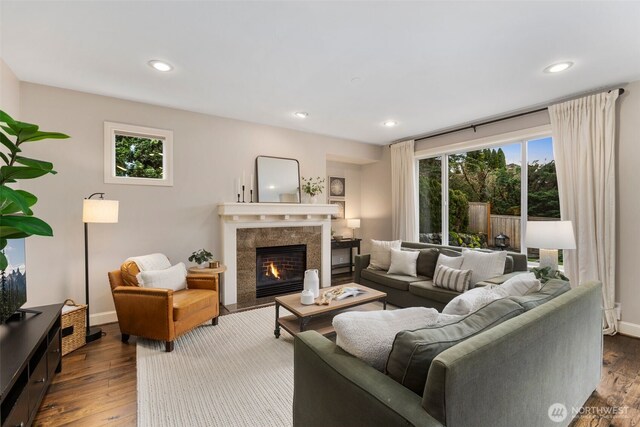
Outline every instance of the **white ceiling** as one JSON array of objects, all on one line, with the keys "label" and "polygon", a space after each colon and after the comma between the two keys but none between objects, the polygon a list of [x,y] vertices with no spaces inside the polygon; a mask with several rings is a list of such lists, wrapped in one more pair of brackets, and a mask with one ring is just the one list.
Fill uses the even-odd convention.
[{"label": "white ceiling", "polygon": [[[379,144],[507,112],[598,87],[640,79],[640,2],[375,2],[353,1],[334,2],[92,1],[1,1],[1,56],[21,80]],[[548,64],[563,60],[575,61],[575,67],[555,76],[541,72]],[[150,59],[165,59],[176,67],[172,73],[160,74],[146,65]],[[387,129],[380,124],[387,119],[398,120],[399,126]],[[296,111],[307,111],[310,116],[302,121],[291,114]]]}]

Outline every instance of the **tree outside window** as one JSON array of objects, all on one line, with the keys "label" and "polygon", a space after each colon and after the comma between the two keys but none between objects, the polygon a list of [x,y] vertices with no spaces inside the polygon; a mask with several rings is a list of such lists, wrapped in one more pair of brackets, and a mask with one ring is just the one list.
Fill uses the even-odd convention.
[{"label": "tree outside window", "polygon": [[116,167],[115,174],[119,177],[129,177],[163,179],[163,140],[148,138],[116,134],[115,137],[115,153]]}]

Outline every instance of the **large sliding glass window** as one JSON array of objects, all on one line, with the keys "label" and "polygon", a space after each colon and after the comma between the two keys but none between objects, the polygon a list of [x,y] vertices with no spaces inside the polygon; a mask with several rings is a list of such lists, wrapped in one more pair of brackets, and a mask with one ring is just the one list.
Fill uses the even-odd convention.
[{"label": "large sliding glass window", "polygon": [[419,223],[420,241],[430,243],[441,243],[442,223],[442,156],[421,160],[418,167],[419,173]]},{"label": "large sliding glass window", "polygon": [[[528,221],[539,221],[560,220],[560,210],[558,188],[555,163],[553,153],[553,143],[551,137],[528,141],[527,146],[528,150],[527,154],[528,172],[528,189],[527,193],[528,201]],[[536,248],[528,248],[527,255],[531,261],[537,261],[539,258],[539,250]],[[561,259],[563,251],[559,251]]]},{"label": "large sliding glass window", "polygon": [[451,245],[478,248],[495,247],[494,237],[500,235],[511,236],[510,249],[520,251],[521,175],[521,143],[512,144],[455,154],[449,156],[449,241]]},{"label": "large sliding glass window", "polygon": [[[418,161],[419,177],[419,195],[420,241],[466,247],[501,249],[527,253],[532,260],[537,260],[537,249],[527,250],[523,237],[526,221],[559,219],[560,215],[552,140],[551,136],[528,140],[520,140],[498,145],[493,144],[469,151],[444,153]],[[447,216],[448,224],[443,224],[443,215]]]}]

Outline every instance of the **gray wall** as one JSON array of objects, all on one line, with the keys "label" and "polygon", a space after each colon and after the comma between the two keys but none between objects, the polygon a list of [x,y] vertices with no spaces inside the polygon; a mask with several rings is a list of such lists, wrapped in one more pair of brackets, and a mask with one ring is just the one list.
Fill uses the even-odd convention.
[{"label": "gray wall", "polygon": [[640,198],[638,194],[638,186],[640,182],[640,81],[635,81],[625,87],[626,92],[618,101],[618,117],[617,174],[616,178],[617,188],[617,230],[616,301],[622,302],[622,321],[621,328],[624,333],[640,336],[640,286],[638,270],[638,252],[640,233]]},{"label": "gray wall", "polygon": [[[95,320],[111,321],[113,306],[106,274],[128,257],[153,252],[164,252],[173,262],[186,261],[191,252],[202,247],[212,249],[216,258],[221,255],[219,223],[216,207],[217,203],[234,201],[233,182],[245,169],[248,177],[254,167],[255,156],[262,154],[298,158],[303,176],[327,176],[327,154],[338,154],[362,163],[379,161],[383,150],[378,146],[239,121],[23,82],[21,86],[22,120],[39,123],[43,129],[65,132],[73,137],[69,140],[39,142],[29,146],[27,155],[52,161],[59,174],[24,183],[23,187],[40,197],[35,213],[50,223],[55,231],[54,238],[31,238],[27,240],[27,260],[29,271],[28,305],[37,305],[61,301],[68,297],[84,301],[82,199],[94,192],[106,192],[107,198],[120,200],[120,222],[116,224],[93,224],[89,226],[90,241],[91,295],[93,313],[108,313]],[[105,120],[174,130],[174,187],[103,184],[103,124]],[[378,163],[360,166],[363,175]],[[361,233],[369,236],[365,220]]]}]

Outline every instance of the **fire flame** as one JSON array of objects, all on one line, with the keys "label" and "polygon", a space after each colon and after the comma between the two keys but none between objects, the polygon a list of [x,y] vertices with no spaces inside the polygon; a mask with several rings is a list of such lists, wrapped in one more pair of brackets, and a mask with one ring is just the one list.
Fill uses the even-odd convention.
[{"label": "fire flame", "polygon": [[271,262],[269,267],[268,268],[267,275],[275,277],[276,279],[280,279],[280,273],[276,266]]}]

